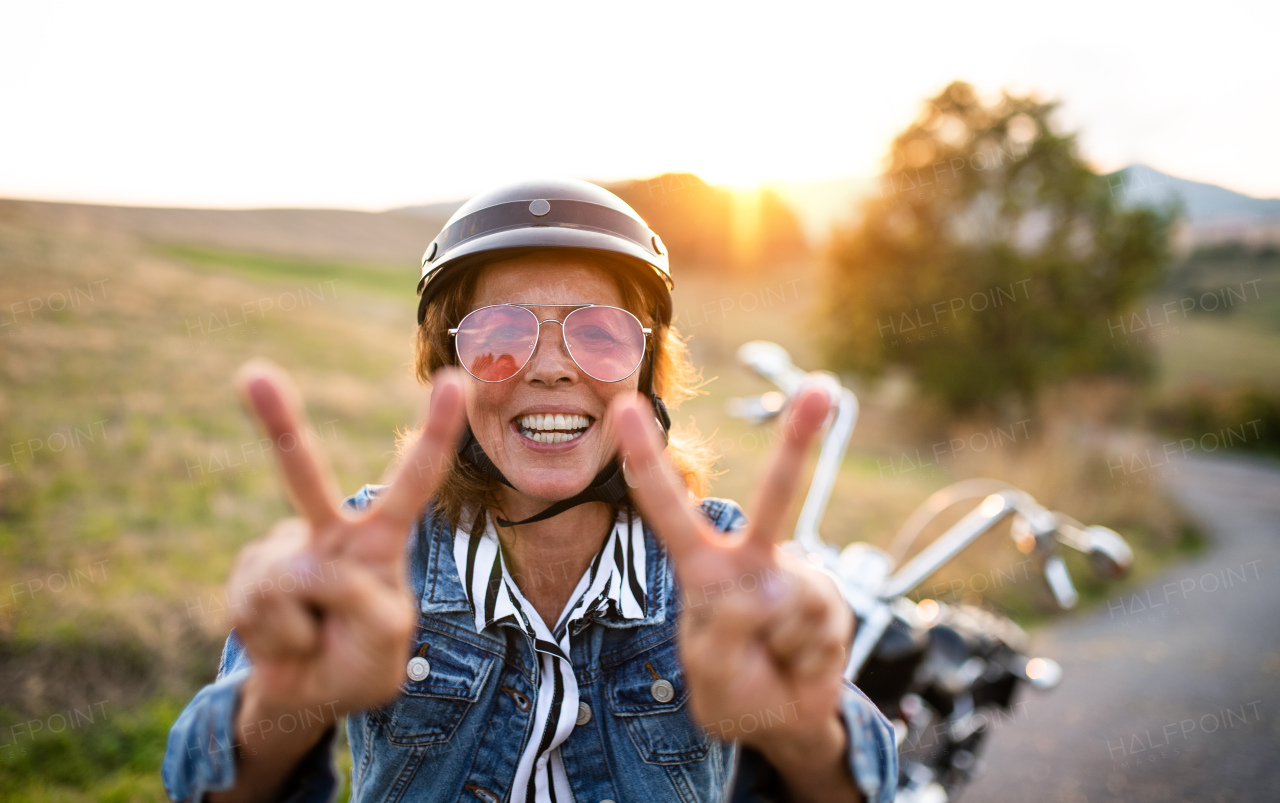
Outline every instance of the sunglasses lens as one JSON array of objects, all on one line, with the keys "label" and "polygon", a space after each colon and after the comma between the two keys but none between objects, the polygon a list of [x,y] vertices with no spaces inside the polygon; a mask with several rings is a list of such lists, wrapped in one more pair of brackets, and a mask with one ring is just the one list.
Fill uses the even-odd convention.
[{"label": "sunglasses lens", "polygon": [[478,379],[491,382],[506,380],[518,373],[530,357],[535,347],[538,333],[537,317],[527,309],[511,306],[495,306],[476,310],[466,316],[460,324],[456,336],[456,345],[458,356],[463,366]]},{"label": "sunglasses lens", "polygon": [[585,307],[572,311],[564,321],[564,337],[572,358],[588,374],[599,381],[618,381],[627,377],[637,368],[644,354],[645,340],[641,324],[634,316],[620,309],[609,307]]}]

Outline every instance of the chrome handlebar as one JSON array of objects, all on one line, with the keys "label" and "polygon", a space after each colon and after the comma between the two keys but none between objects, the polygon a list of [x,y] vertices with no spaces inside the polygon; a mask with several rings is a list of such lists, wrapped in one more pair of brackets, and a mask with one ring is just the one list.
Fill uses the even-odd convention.
[{"label": "chrome handlebar", "polygon": [[738,348],[737,357],[740,362],[777,386],[782,393],[772,392],[748,399],[730,399],[729,414],[759,424],[777,416],[785,408],[785,403],[811,385],[820,387],[828,393],[834,405],[834,414],[822,444],[817,464],[792,538],[805,554],[819,556],[823,566],[831,570],[838,569],[839,549],[824,541],[818,531],[819,524],[824,515],[851,435],[858,417],[859,405],[855,394],[842,386],[835,375],[828,372],[805,372],[794,365],[787,351],[777,344],[766,341],[751,341]]},{"label": "chrome handlebar", "polygon": [[856,395],[829,372],[805,372],[795,366],[784,348],[768,341],[751,341],[738,349],[738,360],[781,390],[746,399],[730,399],[729,414],[758,424],[776,417],[801,390],[815,383],[829,391],[836,409],[823,440],[818,462],[792,539],[798,548],[842,579],[846,596],[859,614],[871,615],[874,600],[885,602],[904,596],[1007,516],[1013,516],[1012,534],[1020,551],[1038,556],[1043,575],[1059,606],[1068,610],[1079,601],[1067,567],[1057,551],[1059,544],[1087,554],[1096,574],[1109,580],[1123,577],[1132,565],[1133,555],[1123,538],[1107,527],[1085,526],[1063,514],[1045,509],[1024,491],[994,480],[969,480],[951,485],[927,499],[898,534],[891,549],[900,559],[916,536],[942,510],[968,498],[983,498],[979,505],[893,573],[894,556],[866,544],[852,544],[842,552],[821,538],[818,527],[824,514],[859,411]]}]

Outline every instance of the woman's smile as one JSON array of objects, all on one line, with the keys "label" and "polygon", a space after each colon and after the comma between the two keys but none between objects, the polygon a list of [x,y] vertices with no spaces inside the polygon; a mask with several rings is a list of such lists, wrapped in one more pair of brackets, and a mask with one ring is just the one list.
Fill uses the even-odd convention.
[{"label": "woman's smile", "polygon": [[517,434],[530,445],[537,447],[560,447],[564,449],[572,448],[593,426],[596,421],[593,417],[571,411],[549,411],[520,414],[510,424]]}]

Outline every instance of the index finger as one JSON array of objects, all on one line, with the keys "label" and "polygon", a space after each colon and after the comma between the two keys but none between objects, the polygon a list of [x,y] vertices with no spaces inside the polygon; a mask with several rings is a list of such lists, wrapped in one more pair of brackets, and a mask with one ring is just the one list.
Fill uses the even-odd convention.
[{"label": "index finger", "polygon": [[767,474],[757,493],[749,526],[749,539],[763,546],[769,546],[776,542],[800,480],[806,453],[814,435],[822,425],[830,409],[830,401],[826,391],[815,387],[805,391],[795,400],[785,422],[783,443],[777,455],[770,464]]},{"label": "index finger", "polygon": [[236,375],[236,385],[241,396],[272,440],[276,457],[295,508],[318,530],[340,518],[336,505],[337,486],[322,452],[313,448],[310,438],[305,436],[300,423],[303,413],[300,395],[286,373],[273,363],[263,358],[255,358],[242,365]]},{"label": "index finger", "polygon": [[617,442],[625,457],[624,465],[627,479],[641,511],[671,550],[673,557],[678,563],[697,548],[702,538],[696,514],[689,504],[687,491],[661,453],[661,442],[653,427],[653,413],[645,399],[638,395],[633,398],[620,398],[611,404],[611,416]]},{"label": "index finger", "polygon": [[434,374],[428,412],[423,417],[421,432],[397,468],[393,478],[373,509],[373,514],[383,518],[398,531],[407,531],[452,464],[465,417],[465,403],[462,383],[458,370],[445,368]]}]

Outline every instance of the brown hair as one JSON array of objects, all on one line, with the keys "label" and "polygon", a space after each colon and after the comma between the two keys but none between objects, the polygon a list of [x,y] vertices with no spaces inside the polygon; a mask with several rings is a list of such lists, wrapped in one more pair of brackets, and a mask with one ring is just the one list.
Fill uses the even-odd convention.
[{"label": "brown hair", "polygon": [[[640,282],[634,268],[602,255],[593,255],[593,261],[609,266],[623,298],[623,306],[637,316],[643,325],[652,329],[651,344],[654,358],[644,360],[640,368],[639,387],[646,388],[652,364],[654,391],[672,411],[682,402],[698,394],[703,382],[700,371],[693,366],[687,346],[675,328],[662,322],[658,317],[657,300]],[[444,288],[427,304],[423,323],[417,328],[414,373],[420,383],[429,384],[432,373],[442,366],[455,363],[453,345],[447,329],[457,326],[469,309],[482,268],[471,268]],[[437,509],[456,525],[464,509],[476,509],[477,505],[502,511],[495,492],[497,482],[469,464],[455,458],[434,496]],[[692,493],[699,497],[705,495],[715,457],[710,444],[692,425],[676,426],[673,422],[665,455]],[[402,449],[414,432],[401,437]]]}]

